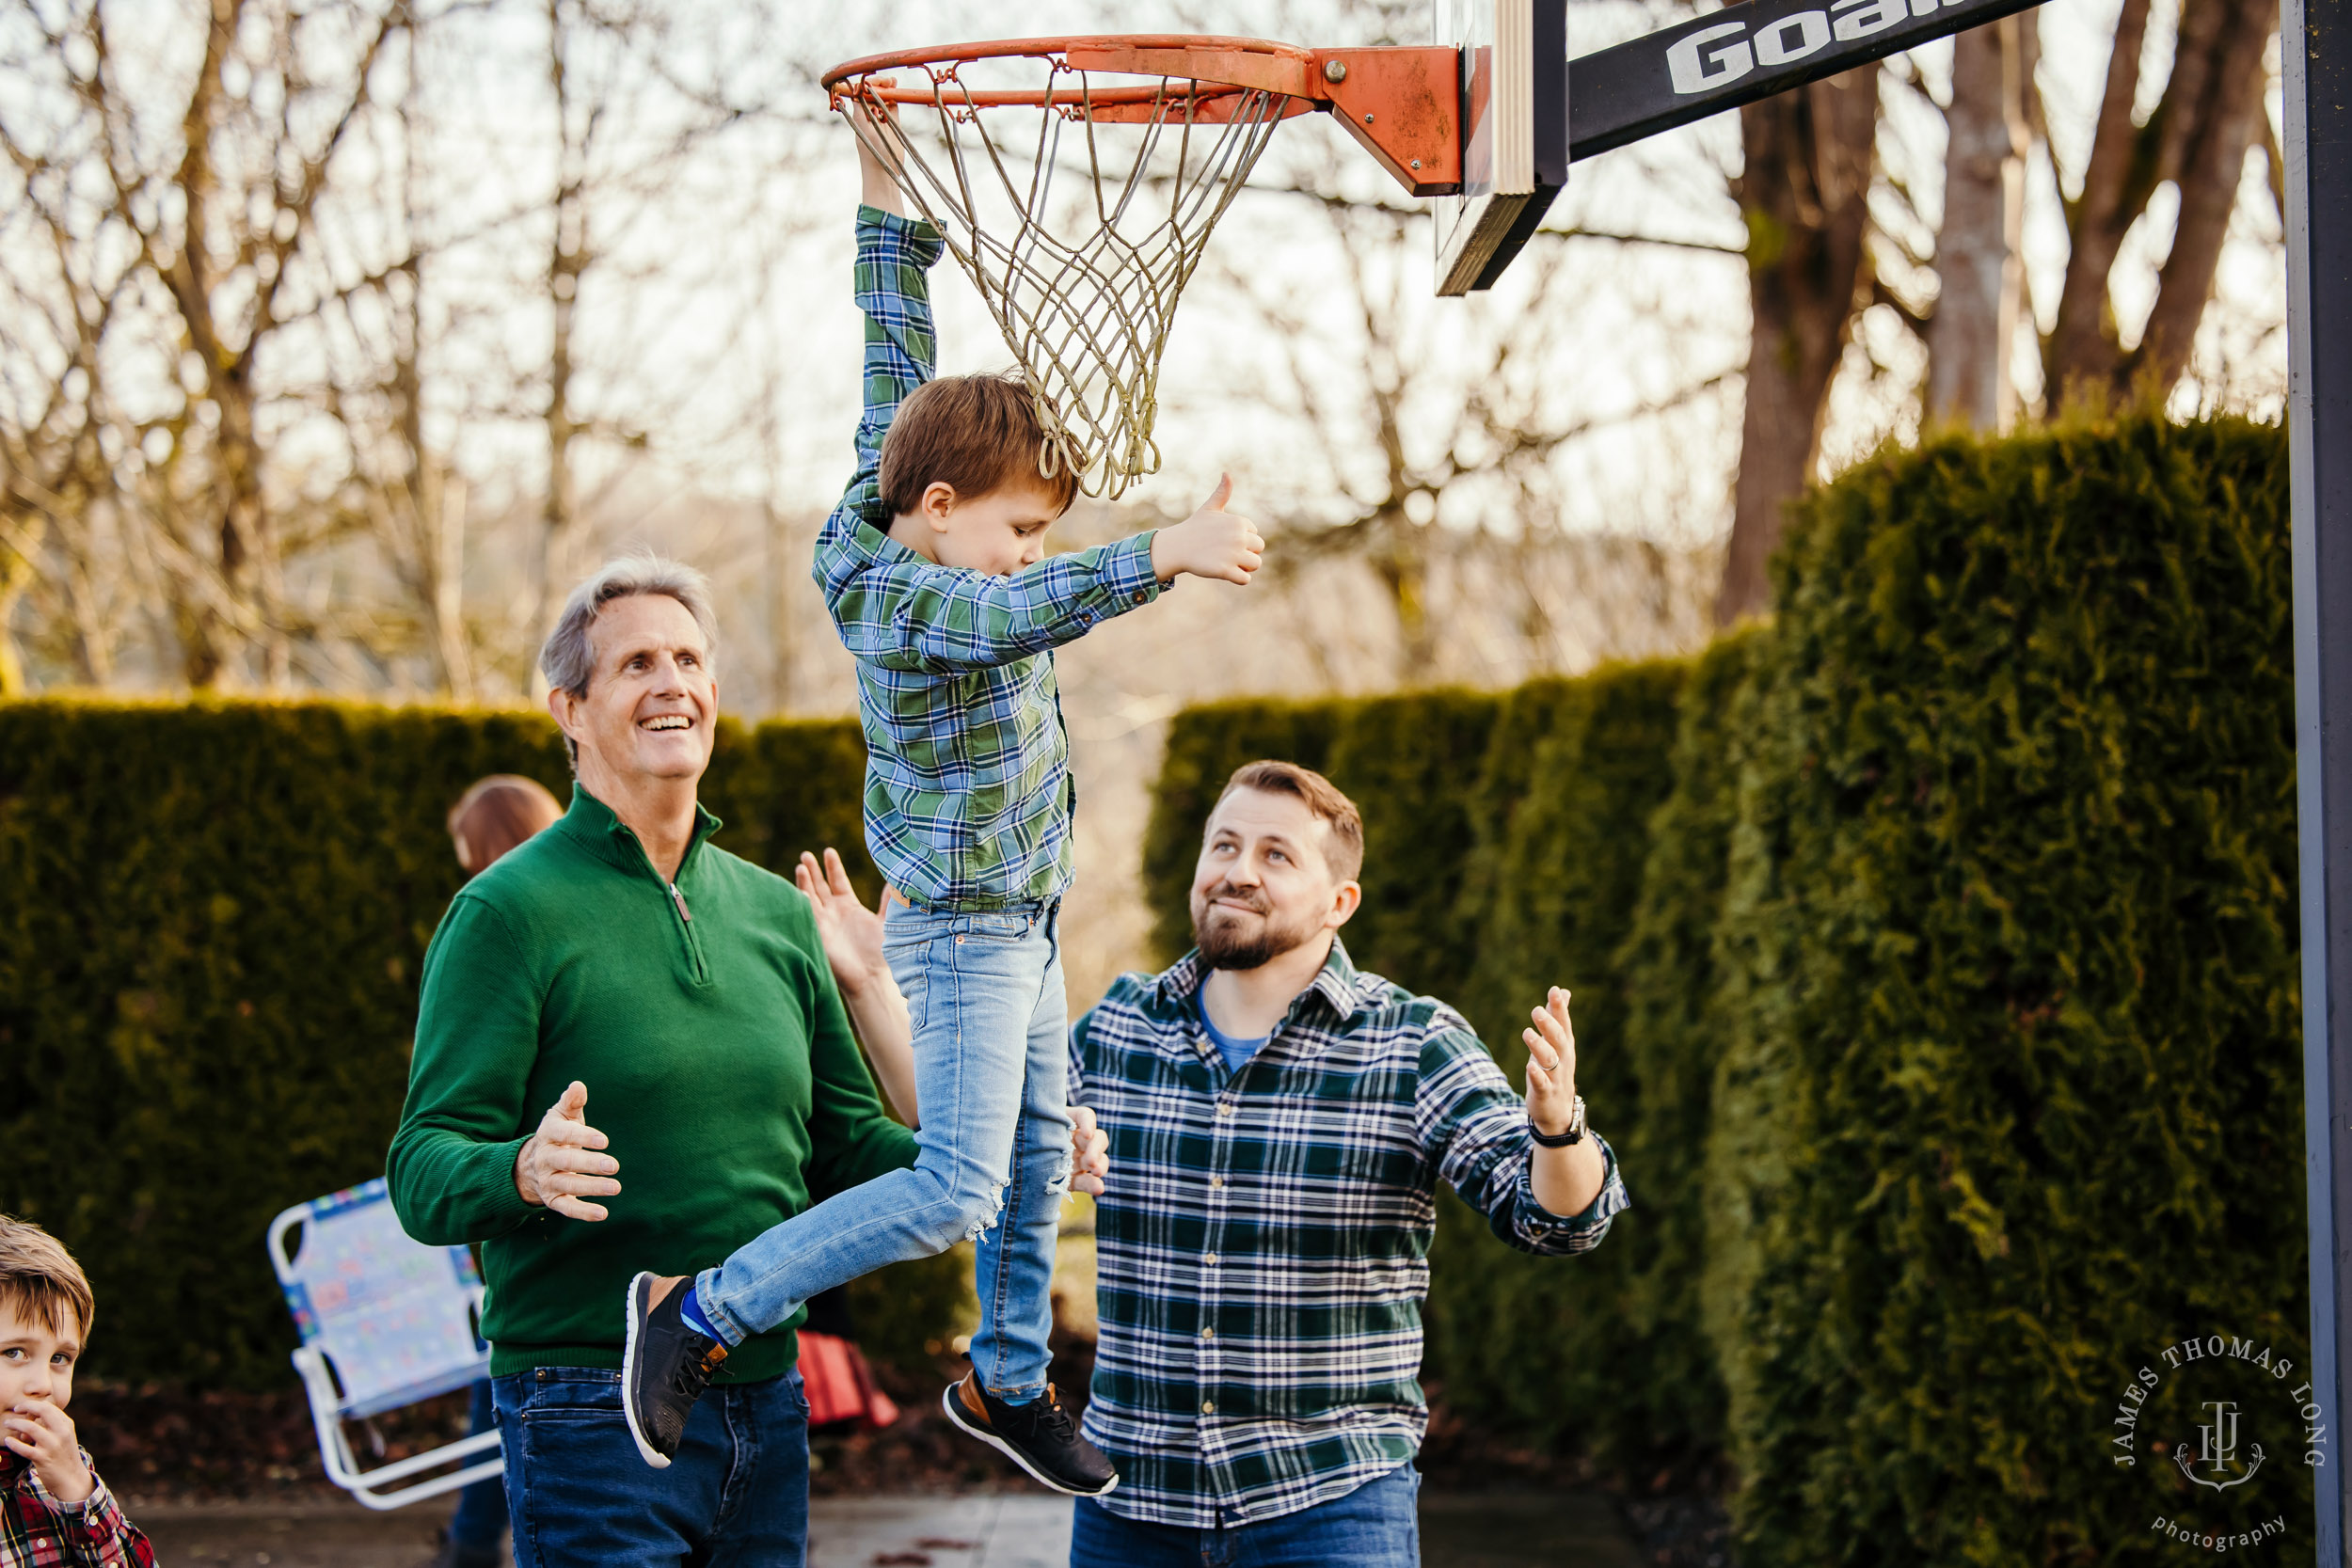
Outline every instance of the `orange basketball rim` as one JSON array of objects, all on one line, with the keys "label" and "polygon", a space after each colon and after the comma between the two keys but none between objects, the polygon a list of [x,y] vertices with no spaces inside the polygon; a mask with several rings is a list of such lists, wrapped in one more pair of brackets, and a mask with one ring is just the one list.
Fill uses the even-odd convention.
[{"label": "orange basketball rim", "polygon": [[1447,47],[1314,49],[1258,40],[1170,34],[1013,40],[900,50],[849,61],[822,77],[831,102],[972,279],[1020,368],[1044,432],[1041,471],[1072,474],[1085,493],[1108,499],[1161,466],[1153,433],[1162,355],[1178,299],[1202,256],[1207,238],[1285,119],[1328,111],[1414,196],[1434,196],[1461,188],[1459,53]]},{"label": "orange basketball rim", "polygon": [[[1458,51],[1447,46],[1312,48],[1266,40],[1195,35],[1153,34],[1081,36],[985,41],[893,51],[851,60],[828,71],[821,80],[835,108],[857,97],[890,105],[950,103],[968,110],[1054,107],[1072,119],[1123,124],[1190,112],[1195,123],[1216,123],[1246,92],[1272,93],[1290,100],[1281,116],[1328,111],[1416,198],[1451,194],[1460,187]],[[1044,88],[966,88],[958,69],[980,61],[1017,58],[1051,62],[1054,80]],[[1087,73],[1156,79],[1149,86],[1093,87]],[[898,72],[922,73],[927,84],[916,87],[895,79]]]}]

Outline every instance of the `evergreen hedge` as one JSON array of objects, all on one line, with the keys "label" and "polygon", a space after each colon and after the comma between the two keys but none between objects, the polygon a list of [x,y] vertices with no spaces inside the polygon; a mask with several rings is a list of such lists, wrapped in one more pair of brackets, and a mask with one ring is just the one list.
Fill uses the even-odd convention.
[{"label": "evergreen hedge", "polygon": [[[300,704],[125,705],[57,699],[0,705],[0,1209],[49,1226],[90,1272],[102,1309],[88,1370],[103,1377],[260,1388],[284,1387],[294,1333],[262,1249],[265,1225],[284,1206],[378,1176],[405,1092],[422,949],[462,878],[443,825],[447,810],[469,782],[488,772],[526,773],[569,799],[568,770],[552,722],[532,713]],[[771,723],[751,730],[723,720],[702,799],[727,822],[719,844],[780,870],[803,847],[837,845],[870,888],[858,821],[864,751],[853,722]],[[949,1332],[963,1289],[946,1264],[893,1271],[860,1292],[864,1332],[883,1354],[904,1354]]]},{"label": "evergreen hedge", "polygon": [[1728,1454],[1748,1565],[2145,1561],[2172,1547],[2148,1522],[2284,1517],[2287,1558],[2312,1550],[2310,1475],[2280,1409],[2249,1404],[2271,1461],[2222,1505],[2187,1485],[2157,1444],[2196,1443],[2193,1379],[2175,1375],[2140,1425],[2136,1466],[2113,1463],[2116,1404],[2135,1371],[2186,1337],[2227,1334],[2303,1363],[2308,1322],[2301,1162],[2289,563],[2283,434],[2233,419],[2175,426],[2146,408],[1988,442],[1949,435],[1874,458],[1801,502],[1776,569],[1778,616],[1677,665],[1628,666],[1502,694],[1436,692],[1367,703],[1219,705],[1178,717],[1146,862],[1164,957],[1185,945],[1184,891],[1200,820],[1227,771],[1262,754],[1320,766],[1366,807],[1366,905],[1347,939],[1366,965],[1460,1003],[1516,1079],[1520,1010],[1553,978],[1576,988],[1581,1085],[1623,1157],[1635,1205],[1600,1251],[1568,1265],[1510,1256],[1454,1202],[1442,1207],[1429,1311],[1429,1369],[1455,1407],[1548,1441],[1578,1440],[1624,1471]]},{"label": "evergreen hedge", "polygon": [[1747,1555],[1755,1562],[2147,1562],[2177,1552],[2149,1520],[2284,1516],[2283,1561],[2312,1554],[2311,1475],[2279,1409],[2249,1398],[2245,1441],[2264,1443],[2270,1463],[2223,1504],[2192,1490],[2153,1443],[2197,1443],[2193,1404],[2150,1412],[2133,1470],[2118,1470],[2111,1420],[2132,1371],[2187,1336],[2244,1336],[2304,1363],[2308,1310],[2303,1188],[2287,466],[2281,431],[2231,420],[2179,426],[2145,412],[1983,443],[1951,436],[1867,462],[1806,501],[1775,569],[1778,621],[1762,643],[1719,943],[1730,970],[1709,1203],[1740,1230],[1711,1257],[1708,1296],[1737,1305],[1719,1319]]},{"label": "evergreen hedge", "polygon": [[1613,1328],[1646,1350],[1642,1397],[1633,1416],[1645,1425],[1641,1441],[1621,1441],[1623,1454],[1668,1464],[1706,1459],[1723,1444],[1725,1397],[1697,1286],[1709,1253],[1704,1179],[1719,1051],[1727,1027],[1717,954],[1724,873],[1737,823],[1737,780],[1753,726],[1753,673],[1761,638],[1753,628],[1719,640],[1693,660],[1685,683],[1672,760],[1673,789],[1649,823],[1641,887],[1617,956],[1626,994],[1626,1054],[1640,1090],[1640,1117],[1620,1143],[1640,1195],[1640,1219],[1627,1223],[1622,1238],[1634,1255]]}]

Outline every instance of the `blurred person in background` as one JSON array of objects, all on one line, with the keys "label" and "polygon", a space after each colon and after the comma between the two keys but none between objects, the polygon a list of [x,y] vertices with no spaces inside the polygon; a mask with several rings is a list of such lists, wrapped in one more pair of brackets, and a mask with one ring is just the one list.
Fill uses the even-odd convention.
[{"label": "blurred person in background", "polygon": [[[451,811],[446,823],[458,863],[470,878],[562,816],[564,810],[553,795],[536,781],[519,775],[500,774],[484,777],[467,789]],[[456,1511],[443,1535],[442,1549],[428,1568],[499,1568],[509,1515],[502,1480],[493,1477],[462,1489]],[[469,1434],[477,1435],[497,1429],[491,1382],[485,1377],[472,1386]]]},{"label": "blurred person in background", "polygon": [[470,876],[479,874],[514,848],[563,816],[563,807],[549,790],[532,779],[509,773],[485,777],[469,787],[450,812],[447,824],[459,864]]}]

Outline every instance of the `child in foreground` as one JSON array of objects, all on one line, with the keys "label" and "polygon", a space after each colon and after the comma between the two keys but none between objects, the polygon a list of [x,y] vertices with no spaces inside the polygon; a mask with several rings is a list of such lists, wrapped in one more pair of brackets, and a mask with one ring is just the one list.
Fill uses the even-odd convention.
[{"label": "child in foreground", "polygon": [[133,1527],[94,1471],[67,1414],[74,1372],[94,1310],[94,1295],[81,1268],[56,1240],[37,1227],[0,1214],[0,1568],[40,1568],[71,1562],[103,1568],[153,1568],[153,1553],[145,1536]]},{"label": "child in foreground", "polygon": [[628,1292],[623,1408],[647,1463],[666,1465],[696,1397],[730,1347],[788,1321],[816,1293],[882,1267],[975,1240],[981,1323],[969,1347],[973,1371],[942,1395],[947,1417],[1057,1492],[1100,1496],[1117,1484],[1112,1465],[1076,1429],[1046,1377],[1059,1207],[1072,1180],[1067,1023],[1057,921],[1072,877],[1073,796],[1052,650],[1155,596],[1184,572],[1245,585],[1260,563],[1263,541],[1249,520],[1223,511],[1230,481],[1184,523],[1046,561],[1043,535],[1076,495],[1068,462],[1045,473],[1045,431],[1021,381],[993,375],[933,378],[934,341],[925,274],[943,249],[935,230],[908,220],[890,176],[861,148],[866,198],[857,218],[856,295],[867,320],[857,475],[818,541],[815,574],[858,671],[861,722],[870,753],[864,805],[868,848],[885,878],[886,958],[911,1013],[920,1150],[916,1164],[825,1199],[691,1279],[637,1275]]}]

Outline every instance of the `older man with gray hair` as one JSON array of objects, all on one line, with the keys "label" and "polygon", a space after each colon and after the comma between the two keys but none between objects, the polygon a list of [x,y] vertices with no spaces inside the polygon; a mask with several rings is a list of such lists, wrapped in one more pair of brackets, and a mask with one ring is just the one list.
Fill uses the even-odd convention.
[{"label": "older man with gray hair", "polygon": [[[427,952],[408,1096],[388,1162],[392,1201],[408,1234],[428,1244],[481,1243],[488,1288],[485,1314],[517,1565],[800,1564],[806,1549],[806,1415],[791,1323],[712,1355],[710,1388],[694,1408],[675,1465],[657,1471],[643,1464],[622,1416],[623,1296],[635,1269],[691,1275],[828,1195],[914,1163],[915,1138],[886,1115],[857,1047],[809,900],[788,882],[707,842],[721,823],[697,802],[718,710],[707,585],[692,569],[644,555],[611,563],[573,593],[540,657],[578,781],[568,814],[469,882],[453,902]],[[1100,1136],[1081,1121],[1080,1170],[1100,1176]],[[871,1038],[903,1036],[879,1020],[860,1020]]]}]

